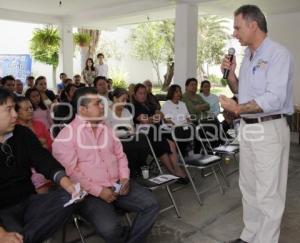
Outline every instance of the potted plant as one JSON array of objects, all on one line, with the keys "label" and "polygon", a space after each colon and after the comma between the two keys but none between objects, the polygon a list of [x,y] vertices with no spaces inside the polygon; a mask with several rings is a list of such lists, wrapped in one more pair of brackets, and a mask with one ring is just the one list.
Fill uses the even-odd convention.
[{"label": "potted plant", "polygon": [[80,47],[84,47],[89,46],[89,45],[91,41],[91,36],[89,34],[83,33],[77,32],[79,33],[74,33],[73,36],[73,40],[75,44],[75,45],[79,45]]}]

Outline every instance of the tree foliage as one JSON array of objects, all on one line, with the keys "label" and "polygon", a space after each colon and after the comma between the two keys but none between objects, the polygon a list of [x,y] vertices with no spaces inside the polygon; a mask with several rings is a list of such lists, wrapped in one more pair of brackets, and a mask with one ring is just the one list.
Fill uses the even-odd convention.
[{"label": "tree foliage", "polygon": [[35,60],[46,64],[51,65],[56,68],[58,66],[59,60],[60,39],[59,34],[57,28],[51,25],[48,25],[43,28],[38,28],[34,30],[33,35],[33,36],[30,41],[30,51],[32,55]]},{"label": "tree foliage", "polygon": [[[166,85],[169,85],[168,79],[172,78],[174,65],[174,40],[175,22],[172,20],[164,20],[166,21],[150,22],[137,25],[137,27],[132,30],[131,40],[133,44],[133,54],[138,58],[144,60],[150,60],[157,74],[158,80],[161,84],[161,80],[159,70],[159,64],[166,64],[168,72],[165,76]],[[226,21],[216,16],[207,16],[199,18],[198,29],[198,40],[197,63],[199,72],[204,72],[203,67],[204,63],[213,64],[219,64],[224,53],[223,53],[226,41],[228,38],[227,29],[225,26]],[[171,75],[167,75],[170,71]]]},{"label": "tree foliage", "polygon": [[162,85],[159,68],[160,64],[168,62],[171,55],[173,61],[174,49],[174,24],[172,24],[172,21],[160,21],[158,22],[149,22],[141,24],[134,28],[131,35],[131,40],[133,44],[133,55],[138,58],[144,60],[150,60],[157,74],[158,82]]},{"label": "tree foliage", "polygon": [[227,39],[228,41],[229,36],[227,33],[228,29],[225,25],[227,21],[216,16],[204,16],[199,19],[198,28],[198,38],[197,59],[197,63],[199,71],[203,73],[203,67],[204,63],[211,64],[211,65],[216,64],[220,64],[222,58],[224,54],[224,49]]}]

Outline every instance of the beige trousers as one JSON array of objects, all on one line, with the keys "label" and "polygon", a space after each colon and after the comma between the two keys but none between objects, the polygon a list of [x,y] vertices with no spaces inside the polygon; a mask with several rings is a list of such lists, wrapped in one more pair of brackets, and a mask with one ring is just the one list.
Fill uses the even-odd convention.
[{"label": "beige trousers", "polygon": [[277,243],[279,238],[281,221],[285,206],[287,178],[288,172],[289,151],[290,147],[290,131],[287,123],[286,118],[283,118],[255,124],[246,124],[242,119],[240,129],[240,174],[239,183],[242,194],[244,228],[240,238],[249,243]]}]

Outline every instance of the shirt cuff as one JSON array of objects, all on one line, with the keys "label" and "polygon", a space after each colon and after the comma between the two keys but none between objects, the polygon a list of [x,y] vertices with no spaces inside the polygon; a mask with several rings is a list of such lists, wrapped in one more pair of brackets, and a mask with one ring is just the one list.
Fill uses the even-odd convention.
[{"label": "shirt cuff", "polygon": [[64,170],[59,170],[61,171],[58,171],[55,173],[53,177],[53,181],[58,184],[59,184],[60,180],[64,177],[67,176]]}]

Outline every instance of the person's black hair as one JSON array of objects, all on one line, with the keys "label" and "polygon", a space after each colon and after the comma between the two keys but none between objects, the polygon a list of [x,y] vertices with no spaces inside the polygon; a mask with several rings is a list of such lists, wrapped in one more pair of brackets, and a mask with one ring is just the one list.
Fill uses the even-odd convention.
[{"label": "person's black hair", "polygon": [[200,93],[204,92],[203,91],[202,89],[205,84],[207,84],[211,85],[210,81],[206,80],[204,80],[201,82],[200,89]]},{"label": "person's black hair", "polygon": [[177,87],[180,91],[180,93],[181,91],[182,93],[181,88],[179,85],[175,84],[171,85],[168,89],[168,91],[166,97],[167,100],[172,100],[176,91]]},{"label": "person's black hair", "polygon": [[80,77],[82,76],[79,74],[77,74],[73,76],[73,78]]},{"label": "person's black hair", "polygon": [[40,91],[39,93],[38,89],[34,88],[29,88],[25,93],[25,97],[27,97],[30,101],[32,104],[34,110],[36,110],[36,108],[33,103],[30,99],[30,96],[32,92],[38,92],[40,96],[40,104],[39,102],[38,107],[42,109],[43,110],[47,110],[47,106],[44,103],[41,96]]},{"label": "person's black hair", "polygon": [[118,98],[125,94],[128,94],[127,90],[123,88],[118,88],[114,89],[111,93],[112,100],[113,98],[114,97]]},{"label": "person's black hair", "polygon": [[20,104],[25,101],[29,101],[31,103],[29,99],[29,98],[22,96],[17,96],[14,98],[15,106],[15,111],[18,112],[20,108]]},{"label": "person's black hair", "polygon": [[60,78],[61,80],[61,76],[64,75],[67,77],[66,73],[62,72],[62,74],[61,72],[59,76]]},{"label": "person's black hair", "polygon": [[259,29],[265,33],[269,32],[268,31],[267,26],[267,22],[265,16],[258,6],[254,5],[244,5],[240,7],[234,12],[234,16],[238,16],[240,13],[244,19],[248,21],[253,21],[257,22]]},{"label": "person's black hair", "polygon": [[97,56],[98,59],[101,55],[104,59],[105,57],[103,53],[102,53],[98,53]]},{"label": "person's black hair", "polygon": [[145,85],[141,83],[137,83],[134,88],[134,93],[135,95],[140,88],[146,89],[146,86]]},{"label": "person's black hair", "polygon": [[185,83],[186,88],[191,82],[196,82],[198,85],[198,80],[195,78],[188,78]]},{"label": "person's black hair", "polygon": [[61,93],[60,97],[61,101],[67,101],[67,93],[69,96],[71,88],[73,87],[77,88],[77,86],[75,84],[71,83],[69,83],[61,92]]},{"label": "person's black hair", "polygon": [[85,65],[85,70],[89,70],[88,63],[89,59],[92,63],[91,70],[94,71],[95,71],[94,62],[92,58],[87,58]]},{"label": "person's black hair", "polygon": [[11,98],[13,101],[14,97],[14,96],[12,92],[11,92],[7,89],[3,87],[0,87],[0,105],[2,105],[6,104],[8,99]]},{"label": "person's black hair", "polygon": [[37,86],[40,81],[42,80],[46,80],[46,77],[44,76],[41,76],[37,77],[35,81],[34,86]]},{"label": "person's black hair", "polygon": [[36,78],[33,76],[27,76],[26,79],[26,81],[30,80],[34,80]]},{"label": "person's black hair", "polygon": [[15,80],[14,76],[10,75],[6,75],[8,76],[4,76],[1,80],[1,84],[4,86],[7,82],[8,80],[12,80],[15,81]]},{"label": "person's black hair", "polygon": [[72,103],[73,108],[75,113],[79,112],[78,111],[78,106],[85,106],[91,102],[92,101],[88,98],[81,98],[83,97],[91,94],[94,95],[98,95],[97,91],[95,88],[91,87],[81,87],[83,88],[79,88],[75,91],[74,96],[71,103]]},{"label": "person's black hair", "polygon": [[97,76],[96,78],[95,76],[93,83],[93,84],[95,88],[99,80],[104,80],[107,84],[108,82],[105,76]]}]

